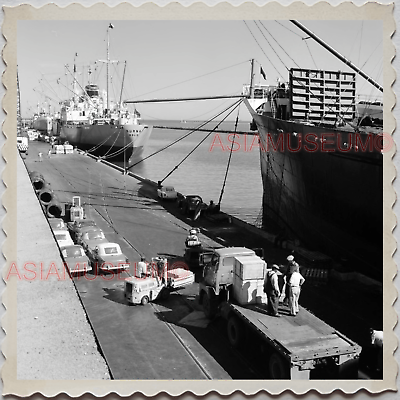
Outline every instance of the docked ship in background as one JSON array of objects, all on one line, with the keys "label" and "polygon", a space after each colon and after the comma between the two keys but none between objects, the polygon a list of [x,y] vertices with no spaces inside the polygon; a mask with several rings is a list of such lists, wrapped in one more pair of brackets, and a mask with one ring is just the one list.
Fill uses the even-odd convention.
[{"label": "docked ship in background", "polygon": [[356,101],[356,74],[350,72],[301,69],[290,69],[288,84],[250,88],[249,98],[244,101],[253,118],[253,123],[259,132],[261,169],[263,186],[263,217],[264,225],[271,222],[279,227],[281,237],[298,239],[309,249],[322,252],[350,267],[378,280],[382,280],[383,268],[383,156],[382,152],[383,104],[378,101]]},{"label": "docked ship in background", "polygon": [[61,103],[60,117],[58,121],[58,130],[61,140],[97,156],[110,160],[128,161],[132,156],[137,158],[142,152],[144,147],[152,132],[152,126],[140,124],[140,115],[136,109],[131,113],[121,100],[117,103],[110,102],[108,94],[108,73],[110,61],[109,56],[109,29],[113,27],[110,23],[107,33],[107,60],[103,62],[107,63],[107,91],[100,91],[98,85],[89,83],[79,91],[76,76],[76,68],[74,64],[74,79],[73,98]]},{"label": "docked ship in background", "polygon": [[143,125],[139,123],[140,114],[135,110],[132,114],[122,105],[116,105],[108,110],[105,105],[104,97],[100,95],[97,85],[90,84],[86,86],[84,94],[71,100],[65,101],[62,104],[59,123],[60,139],[65,142],[67,140],[70,144],[90,153],[111,160],[129,160],[129,158],[139,156],[142,152],[145,145],[151,134],[152,126]]},{"label": "docked ship in background", "polygon": [[43,134],[47,135],[51,133],[53,129],[53,119],[48,114],[43,111],[43,112],[38,113],[33,116],[32,127],[36,130]]}]

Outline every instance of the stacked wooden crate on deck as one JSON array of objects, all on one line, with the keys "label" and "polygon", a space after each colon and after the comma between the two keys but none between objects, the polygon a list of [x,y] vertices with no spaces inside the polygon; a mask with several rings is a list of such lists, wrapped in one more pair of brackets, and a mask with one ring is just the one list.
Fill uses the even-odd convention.
[{"label": "stacked wooden crate on deck", "polygon": [[266,302],[266,296],[263,289],[266,269],[266,264],[257,256],[243,256],[245,257],[236,256],[234,264],[234,280],[233,289],[235,298],[240,305],[253,304],[261,304]]}]

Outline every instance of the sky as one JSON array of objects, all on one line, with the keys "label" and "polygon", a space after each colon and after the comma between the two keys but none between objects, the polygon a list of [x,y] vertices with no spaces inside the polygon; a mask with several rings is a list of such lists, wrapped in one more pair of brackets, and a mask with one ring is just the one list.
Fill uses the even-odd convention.
[{"label": "sky", "polygon": [[[110,30],[110,59],[122,61],[111,66],[110,99],[119,99],[125,60],[127,63],[122,100],[158,99],[229,95],[240,95],[244,84],[249,84],[251,72],[250,60],[255,59],[254,79],[256,83],[275,85],[278,78],[283,82],[288,80],[288,68],[300,68],[351,71],[348,67],[288,21],[111,21],[18,21],[17,49],[21,112],[23,118],[29,118],[37,111],[38,107],[58,111],[60,101],[71,97],[72,78],[65,65],[72,71],[75,57],[78,73],[78,81],[87,84],[89,64],[93,66],[96,61],[106,59],[107,29],[110,22],[115,27]],[[382,85],[382,23],[378,21],[299,21]],[[195,120],[205,120],[212,117],[235,101],[231,99],[188,102],[144,104],[136,104],[144,119]],[[92,67],[91,81],[105,90],[106,69],[104,63],[97,63],[97,69]],[[362,78],[357,76],[357,93],[379,99],[381,94]],[[250,119],[244,105],[239,115],[242,120]],[[260,74],[260,65],[267,76],[265,81]]]}]

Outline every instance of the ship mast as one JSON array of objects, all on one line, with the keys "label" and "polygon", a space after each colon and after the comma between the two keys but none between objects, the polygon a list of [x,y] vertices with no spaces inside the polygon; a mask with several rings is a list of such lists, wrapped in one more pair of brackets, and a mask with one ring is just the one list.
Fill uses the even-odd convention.
[{"label": "ship mast", "polygon": [[77,99],[77,91],[76,87],[77,73],[76,62],[76,58],[78,55],[79,54],[75,53],[74,60],[73,78],[73,90],[74,96],[73,98],[74,102],[74,106],[76,106],[78,100]]},{"label": "ship mast", "polygon": [[254,71],[254,59],[251,59],[251,69],[250,86],[250,94],[249,92],[250,98],[253,98],[253,91],[254,91],[253,87]]},{"label": "ship mast", "polygon": [[17,136],[19,132],[20,133],[22,121],[21,114],[20,95],[19,77],[18,72],[18,64],[17,66]]},{"label": "ship mast", "polygon": [[110,62],[109,55],[109,30],[114,28],[114,26],[110,23],[107,29],[107,70],[107,80],[106,84],[107,98],[107,111],[109,114],[109,103],[110,105],[109,98],[109,66]]},{"label": "ship mast", "polygon": [[122,96],[124,84],[126,68],[126,62],[125,60],[123,75],[121,89],[119,103],[121,107],[122,105]]},{"label": "ship mast", "polygon": [[383,93],[383,87],[370,77],[366,74],[359,68],[352,63],[326,43],[312,32],[299,22],[295,20],[290,20],[293,24],[306,33],[330,52],[351,68],[361,75],[365,79],[371,84]]}]

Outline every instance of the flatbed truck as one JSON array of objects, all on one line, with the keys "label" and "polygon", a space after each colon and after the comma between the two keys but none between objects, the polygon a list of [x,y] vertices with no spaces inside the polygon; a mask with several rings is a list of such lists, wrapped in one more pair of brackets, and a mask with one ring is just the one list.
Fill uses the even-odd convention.
[{"label": "flatbed truck", "polygon": [[266,306],[267,301],[263,289],[267,268],[266,263],[251,250],[243,247],[218,248],[206,257],[208,262],[199,261],[203,267],[203,278],[199,286],[199,300],[207,317],[212,318],[217,315],[227,320],[227,337],[233,348],[243,348],[247,340],[258,346],[256,352],[264,354],[265,363],[263,369],[267,378],[274,379],[357,379],[358,359],[361,352],[361,347],[318,318],[302,307],[296,316],[290,316],[287,307],[280,305],[280,318],[268,314]]}]

